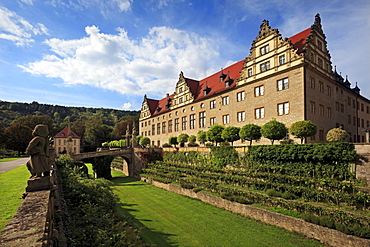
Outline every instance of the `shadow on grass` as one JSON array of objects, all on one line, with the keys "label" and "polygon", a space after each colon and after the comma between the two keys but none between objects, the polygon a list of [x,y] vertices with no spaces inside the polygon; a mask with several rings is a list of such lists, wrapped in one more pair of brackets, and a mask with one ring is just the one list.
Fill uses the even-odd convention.
[{"label": "shadow on grass", "polygon": [[114,177],[110,180],[114,183],[115,186],[142,186],[147,184],[128,184],[130,183],[140,181],[137,179],[132,177],[124,176],[120,176],[118,177]]},{"label": "shadow on grass", "polygon": [[[173,234],[169,234],[162,232],[147,227],[142,223],[147,222],[153,221],[149,219],[138,219],[131,213],[138,210],[131,208],[138,204],[118,203],[117,208],[118,213],[123,216],[126,221],[131,225],[139,229],[141,238],[146,242],[154,246],[173,247],[179,246],[178,243],[172,242],[169,239],[170,236],[177,236]],[[147,185],[145,184],[128,184],[130,183],[139,181],[138,179],[130,177],[115,177],[111,180],[114,184],[114,186],[128,186]]]}]

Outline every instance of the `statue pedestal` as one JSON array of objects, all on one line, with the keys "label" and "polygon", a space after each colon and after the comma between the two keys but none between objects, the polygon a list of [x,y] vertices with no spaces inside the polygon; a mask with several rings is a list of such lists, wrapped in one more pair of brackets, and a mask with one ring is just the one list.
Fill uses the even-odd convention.
[{"label": "statue pedestal", "polygon": [[49,190],[53,188],[52,176],[45,176],[43,177],[30,178],[28,181],[28,185],[26,188],[26,192],[31,192],[45,190]]}]

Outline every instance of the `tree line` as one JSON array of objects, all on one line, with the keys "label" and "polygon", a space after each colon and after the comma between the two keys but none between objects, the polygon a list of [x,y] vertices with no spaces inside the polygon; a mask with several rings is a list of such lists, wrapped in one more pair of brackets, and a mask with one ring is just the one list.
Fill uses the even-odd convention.
[{"label": "tree line", "polygon": [[[81,147],[83,151],[94,151],[102,142],[120,139],[126,132],[128,124],[131,130],[134,123],[138,130],[139,111],[124,111],[109,109],[105,109],[78,107],[67,107],[38,104],[36,101],[31,104],[23,103],[13,103],[0,101],[0,106],[0,137],[0,156],[8,156],[15,153],[11,151],[16,151],[18,155],[24,152],[29,142],[32,138],[32,131],[37,124],[44,124],[48,126],[51,138],[67,126],[70,121],[72,131],[82,138]],[[59,110],[53,112],[52,110]],[[31,113],[28,115],[23,114]]]},{"label": "tree line", "polygon": [[[197,140],[200,144],[211,145],[215,143],[216,147],[220,142],[224,145],[233,145],[234,142],[240,140],[249,141],[249,145],[252,145],[253,140],[257,141],[262,137],[269,139],[273,145],[275,141],[285,139],[281,143],[291,144],[295,142],[291,139],[286,139],[287,134],[289,133],[295,137],[300,139],[301,143],[304,143],[305,138],[313,136],[317,133],[317,127],[311,120],[304,120],[293,123],[288,130],[285,124],[280,122],[275,119],[273,119],[262,126],[254,124],[247,124],[240,128],[232,126],[224,127],[223,125],[215,124],[207,131],[199,130],[196,136],[183,133],[178,136],[170,136],[167,143],[162,146],[167,147],[179,145],[183,147],[186,142],[189,147],[200,145],[196,143]],[[340,128],[335,128],[328,131],[325,139],[329,142],[341,142],[346,141],[349,136],[346,131]],[[150,145],[150,138],[146,137],[147,140],[145,145]]]}]

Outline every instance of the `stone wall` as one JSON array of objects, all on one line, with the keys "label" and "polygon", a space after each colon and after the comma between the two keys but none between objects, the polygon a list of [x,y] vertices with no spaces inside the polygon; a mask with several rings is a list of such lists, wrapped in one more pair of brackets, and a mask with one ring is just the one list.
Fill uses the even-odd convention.
[{"label": "stone wall", "polygon": [[191,190],[182,188],[181,186],[173,184],[165,184],[157,182],[150,178],[142,178],[142,180],[155,186],[178,194],[201,200],[201,201],[223,209],[231,211],[238,214],[262,221],[263,222],[281,227],[291,231],[295,231],[303,234],[311,238],[316,239],[325,244],[337,247],[359,247],[370,246],[370,240],[348,235],[338,231],[313,224],[300,219],[284,215],[258,208],[251,206],[229,201],[219,197],[201,192],[196,193]]},{"label": "stone wall", "polygon": [[29,192],[19,209],[7,225],[2,232],[0,239],[0,245],[5,247],[6,246],[52,246],[52,233],[53,229],[52,225],[53,219],[53,211],[54,205],[52,191],[50,190],[45,190],[43,191]]}]

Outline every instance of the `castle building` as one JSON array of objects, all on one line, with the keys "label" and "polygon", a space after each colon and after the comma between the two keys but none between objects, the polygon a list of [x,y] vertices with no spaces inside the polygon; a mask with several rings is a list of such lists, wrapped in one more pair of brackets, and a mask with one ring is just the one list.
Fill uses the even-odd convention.
[{"label": "castle building", "polygon": [[[322,29],[320,14],[316,14],[313,26],[291,37],[283,39],[278,30],[270,27],[268,21],[264,20],[260,26],[260,30],[257,37],[252,43],[248,57],[210,76],[199,81],[185,77],[181,71],[174,93],[160,100],[150,99],[145,95],[140,114],[140,135],[150,137],[152,145],[160,146],[168,142],[168,138],[183,133],[190,135],[196,135],[199,130],[207,131],[209,127],[216,123],[226,126],[242,127],[247,124],[252,123],[261,126],[274,118],[278,121],[284,123],[288,128],[295,122],[303,120],[310,120],[317,125],[317,135],[306,139],[306,143],[325,142],[327,133],[330,129],[341,126],[345,129],[350,136],[348,142],[367,142],[366,134],[363,130],[370,126],[370,100],[360,95],[359,86],[350,84],[348,77],[344,78],[332,66],[331,57],[327,47],[326,37]],[[261,137],[260,144],[271,143],[266,139]],[[244,145],[241,140],[233,145]],[[298,140],[288,134],[286,138]]]},{"label": "castle building", "polygon": [[71,130],[70,131],[68,127],[65,127],[64,129],[54,136],[54,147],[56,151],[57,154],[63,153],[67,153],[68,149],[69,147],[70,149],[70,153],[77,154],[81,153],[80,152],[80,148],[81,138]]}]

